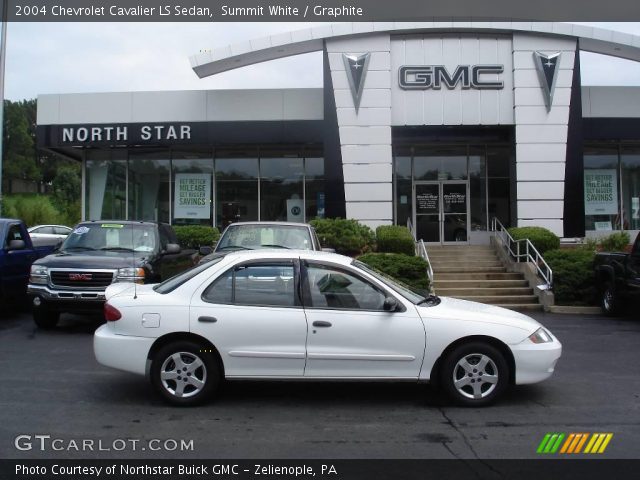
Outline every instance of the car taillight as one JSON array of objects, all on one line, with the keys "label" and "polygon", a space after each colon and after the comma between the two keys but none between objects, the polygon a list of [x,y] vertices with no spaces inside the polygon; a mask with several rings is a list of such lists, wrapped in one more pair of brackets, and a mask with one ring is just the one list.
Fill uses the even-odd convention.
[{"label": "car taillight", "polygon": [[104,307],[104,316],[107,321],[115,321],[120,319],[121,317],[121,313],[116,308],[111,305],[105,302]]}]

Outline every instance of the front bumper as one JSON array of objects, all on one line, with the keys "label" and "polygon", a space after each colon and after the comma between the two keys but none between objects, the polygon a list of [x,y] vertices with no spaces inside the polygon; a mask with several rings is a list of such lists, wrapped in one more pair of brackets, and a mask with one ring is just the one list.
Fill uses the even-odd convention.
[{"label": "front bumper", "polygon": [[61,301],[99,302],[103,303],[105,300],[105,290],[83,290],[79,289],[61,290],[53,290],[47,285],[28,284],[27,293],[31,296],[37,296],[46,301],[56,302]]},{"label": "front bumper", "polygon": [[94,334],[94,353],[98,362],[103,365],[125,371],[145,376],[148,354],[156,338],[141,337],[120,335],[115,333],[111,324],[108,322],[96,330]]},{"label": "front bumper", "polygon": [[553,374],[556,364],[562,353],[562,344],[554,337],[554,341],[543,344],[535,344],[528,342],[523,342],[519,344],[511,346],[515,362],[515,383],[519,385],[526,384],[530,384],[540,382],[548,378]]}]

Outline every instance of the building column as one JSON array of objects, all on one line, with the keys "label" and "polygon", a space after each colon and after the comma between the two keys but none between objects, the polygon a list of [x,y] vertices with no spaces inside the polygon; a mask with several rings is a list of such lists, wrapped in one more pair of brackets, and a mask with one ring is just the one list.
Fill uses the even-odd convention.
[{"label": "building column", "polygon": [[[539,226],[547,228],[560,236],[564,236],[564,186],[567,149],[567,137],[576,42],[575,38],[553,38],[529,34],[513,33],[514,95],[514,109],[516,128],[517,215],[517,226]],[[551,109],[547,111],[544,95],[534,61],[534,51],[546,54],[561,52],[558,75]]]},{"label": "building column", "polygon": [[[391,134],[391,85],[390,38],[389,34],[375,34],[363,37],[327,40],[326,45],[333,86],[339,131],[344,181],[346,216],[359,221],[375,229],[379,225],[391,224],[393,219],[392,159]],[[371,54],[358,113],[356,112],[342,55],[361,55],[368,52]]]}]

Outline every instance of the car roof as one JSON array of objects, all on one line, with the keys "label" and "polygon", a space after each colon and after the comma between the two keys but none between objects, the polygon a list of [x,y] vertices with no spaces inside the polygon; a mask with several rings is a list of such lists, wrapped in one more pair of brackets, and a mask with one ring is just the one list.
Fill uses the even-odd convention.
[{"label": "car roof", "polygon": [[30,227],[29,228],[29,229],[33,229],[43,227],[60,227],[70,229],[72,228],[64,225],[54,224],[40,224],[42,225],[37,225]]},{"label": "car roof", "polygon": [[311,224],[305,223],[294,222],[276,221],[255,221],[251,222],[235,222],[230,224],[225,228],[229,228],[235,226],[288,226],[309,228]]},{"label": "car roof", "polygon": [[107,219],[102,219],[100,220],[87,220],[79,222],[79,224],[113,224],[134,225],[138,224],[149,225],[168,225],[167,223],[163,222],[148,221],[138,220],[129,220]]},{"label": "car roof", "polygon": [[311,260],[327,261],[344,265],[349,265],[353,262],[353,258],[335,253],[320,251],[285,249],[260,249],[256,250],[245,250],[233,251],[225,254],[225,258],[236,259],[234,258],[249,260],[276,259],[289,259],[293,257]]}]

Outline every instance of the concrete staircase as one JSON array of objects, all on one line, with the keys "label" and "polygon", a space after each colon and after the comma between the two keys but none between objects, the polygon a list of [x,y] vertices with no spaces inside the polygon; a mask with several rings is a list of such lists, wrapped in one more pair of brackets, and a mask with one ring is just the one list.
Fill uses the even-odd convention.
[{"label": "concrete staircase", "polygon": [[543,309],[532,289],[522,273],[509,273],[498,257],[493,247],[489,246],[456,246],[428,246],[427,250],[434,273],[434,289],[436,294],[484,303],[521,311],[539,311]]}]

